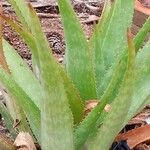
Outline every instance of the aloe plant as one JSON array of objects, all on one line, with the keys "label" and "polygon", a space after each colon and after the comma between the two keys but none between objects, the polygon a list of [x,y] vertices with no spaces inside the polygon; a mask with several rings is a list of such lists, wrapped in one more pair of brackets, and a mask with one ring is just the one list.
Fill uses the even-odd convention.
[{"label": "aloe plant", "polygon": [[[30,132],[40,145],[43,150],[83,150],[85,147],[90,150],[108,150],[117,135],[130,119],[150,102],[150,44],[148,40],[143,47],[144,40],[150,29],[150,19],[149,17],[139,32],[133,40],[130,31],[134,8],[134,2],[130,0],[116,0],[113,2],[106,0],[100,20],[96,26],[91,37],[88,42],[79,21],[69,1],[67,0],[58,0],[58,4],[63,25],[66,43],[66,49],[65,54],[64,67],[58,63],[53,56],[47,40],[41,28],[40,22],[35,11],[31,5],[27,5],[23,0],[9,0],[16,13],[21,24],[19,24],[1,13],[0,18],[6,21],[20,36],[24,40],[32,54],[32,61],[33,73],[29,68],[25,62],[20,57],[11,45],[1,37],[0,48],[1,65],[0,70],[0,80],[4,88],[8,91],[9,97],[7,100],[12,107],[14,103],[17,106],[20,117],[20,123],[17,127],[19,131]],[[6,124],[9,130],[12,131],[13,121],[18,118],[14,117],[16,109],[9,109],[8,105],[5,109],[3,105],[0,108],[0,113],[4,116]],[[87,101],[96,99],[99,103],[86,117],[84,114],[84,108]],[[107,104],[111,105],[111,110],[106,113],[104,109]],[[14,129],[12,132],[14,139],[17,133]],[[26,121],[21,122],[26,116]],[[122,21],[122,14],[124,14],[124,18]]]}]

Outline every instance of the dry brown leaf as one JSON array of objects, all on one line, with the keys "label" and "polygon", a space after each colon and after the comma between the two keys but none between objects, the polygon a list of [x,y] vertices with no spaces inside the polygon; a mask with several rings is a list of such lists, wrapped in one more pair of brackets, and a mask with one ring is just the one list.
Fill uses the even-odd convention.
[{"label": "dry brown leaf", "polygon": [[147,145],[142,143],[138,145],[133,149],[136,150],[150,150],[150,147]]},{"label": "dry brown leaf", "polygon": [[145,7],[137,0],[135,2],[135,8],[136,10],[141,12],[147,15],[150,15],[150,9]]},{"label": "dry brown leaf", "polygon": [[18,149],[19,150],[37,150],[34,143],[32,138],[30,134],[29,133],[21,132],[20,132],[17,137],[14,143],[14,144]]},{"label": "dry brown leaf", "polygon": [[[91,112],[92,109],[98,105],[99,101],[100,100],[90,100],[86,102],[84,111],[85,113],[86,116],[89,112]],[[109,112],[111,109],[111,105],[110,104],[106,104],[106,105],[104,109],[105,112]]]},{"label": "dry brown leaf", "polygon": [[138,125],[142,126],[149,123],[147,123],[147,118],[149,118],[150,116],[150,108],[149,107],[145,107],[144,109],[129,121],[128,125]]},{"label": "dry brown leaf", "polygon": [[109,113],[111,109],[111,105],[110,104],[106,104],[106,107],[105,105],[104,111],[108,113],[108,111]]},{"label": "dry brown leaf", "polygon": [[146,141],[150,140],[150,125],[145,125],[145,126],[134,129],[127,132],[119,135],[116,137],[116,141],[125,140],[127,140],[128,145],[131,149],[135,147],[137,145]]}]

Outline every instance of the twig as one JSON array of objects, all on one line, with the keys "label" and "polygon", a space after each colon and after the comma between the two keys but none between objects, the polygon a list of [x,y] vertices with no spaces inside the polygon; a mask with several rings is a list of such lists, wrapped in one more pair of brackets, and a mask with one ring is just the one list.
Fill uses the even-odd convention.
[{"label": "twig", "polygon": [[90,15],[89,18],[83,21],[80,22],[83,23],[87,23],[85,24],[96,22],[99,20],[99,17],[94,15]]},{"label": "twig", "polygon": [[45,13],[37,13],[38,16],[44,18],[59,18],[61,17],[57,14],[53,14]]}]

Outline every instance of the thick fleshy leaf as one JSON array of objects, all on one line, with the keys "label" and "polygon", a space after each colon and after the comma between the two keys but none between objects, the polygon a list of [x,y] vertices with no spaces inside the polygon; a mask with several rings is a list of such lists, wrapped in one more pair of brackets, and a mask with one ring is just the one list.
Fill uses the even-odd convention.
[{"label": "thick fleshy leaf", "polygon": [[[121,0],[115,0],[111,8],[108,12],[108,13],[104,22],[97,30],[93,35],[94,37],[96,33],[97,34],[97,38],[92,42],[96,42],[96,44],[91,44],[94,45],[95,59],[96,77],[98,93],[98,99],[102,96],[105,89],[101,88],[101,85],[103,85],[103,81],[105,77],[105,74],[110,67],[113,67],[117,59],[121,59],[120,58],[127,46],[126,40],[126,36],[127,28],[131,25],[134,7],[134,1],[129,0],[125,1]],[[122,14],[124,17],[124,19],[122,19]]]},{"label": "thick fleshy leaf", "polygon": [[31,16],[32,20],[32,24],[36,24],[36,26],[32,26],[32,32],[35,37],[35,41],[38,49],[34,49],[38,56],[38,60],[40,65],[39,67],[41,76],[40,81],[44,88],[42,104],[41,113],[41,138],[42,142],[41,143],[42,149],[47,150],[72,150],[74,149],[73,138],[73,120],[71,112],[69,106],[67,95],[64,86],[63,77],[62,79],[60,67],[49,52],[50,50],[49,45],[46,40],[46,38],[42,32],[41,26],[35,11],[33,10],[31,6],[30,7]]},{"label": "thick fleshy leaf", "polygon": [[145,39],[145,38],[150,30],[150,16],[146,21],[143,26],[140,30],[136,36],[134,40],[136,51],[138,51],[142,45]]},{"label": "thick fleshy leaf", "polygon": [[[111,17],[112,13],[111,13],[113,9],[113,6],[111,6],[111,1],[109,0],[107,1],[106,1],[104,6],[102,14],[100,20],[96,26],[94,30],[94,32],[89,42],[90,48],[94,50],[94,54],[95,54],[94,58],[95,64],[94,63],[96,70],[95,69],[96,75],[96,83],[97,89],[101,85],[102,85],[102,82],[101,82],[103,75],[104,77],[105,71],[104,59],[103,54],[101,48],[103,40],[104,36],[105,38],[105,33],[103,31],[107,30],[109,24],[108,23]],[[98,95],[102,95],[103,90],[98,90],[97,93],[99,99],[101,97]],[[111,72],[112,74],[112,71]],[[100,85],[99,84],[100,82]]]},{"label": "thick fleshy leaf", "polygon": [[[143,26],[135,37],[134,40],[134,41],[136,52],[138,52],[140,47],[141,47],[144,41],[146,36],[147,36],[148,32],[150,29],[150,18],[148,18],[146,22],[145,22]],[[104,92],[111,79],[113,70],[114,70],[115,66],[115,65],[109,69],[106,73],[102,83],[100,86],[101,86],[101,92],[99,92],[100,96],[101,94],[102,96],[103,90]],[[114,92],[114,97],[115,95],[117,88],[118,90],[121,83],[119,80],[118,83],[116,87],[116,90],[115,89]],[[120,78],[121,80],[124,74],[124,71],[123,71],[121,72],[120,73]],[[127,57],[124,55],[128,54],[126,52],[126,50],[123,55],[125,56],[122,57]]]},{"label": "thick fleshy leaf", "polygon": [[91,135],[96,133],[97,129],[100,124],[99,118],[100,119],[103,112],[104,108],[106,105],[106,104],[110,104],[115,97],[116,94],[118,89],[116,91],[116,86],[117,86],[119,81],[122,80],[123,77],[120,78],[120,74],[121,72],[125,72],[127,65],[127,56],[123,57],[122,56],[122,61],[119,61],[113,73],[113,75],[109,84],[101,99],[101,101],[88,115],[81,123],[77,128],[75,131],[75,139],[76,149],[79,149],[79,147],[83,146],[84,142],[88,139],[88,136],[92,136]]},{"label": "thick fleshy leaf", "polygon": [[24,112],[30,124],[30,126],[34,134],[39,142],[40,143],[40,112],[38,108],[26,94],[18,85],[12,78],[9,74],[7,74],[1,67],[0,69],[0,80],[3,84],[5,86],[15,99],[17,104],[19,105],[18,107],[22,108],[22,109]]},{"label": "thick fleshy leaf", "polygon": [[[64,82],[65,89],[69,100],[70,107],[72,111],[74,118],[74,120],[75,124],[80,122],[83,117],[83,106],[82,101],[78,92],[74,86],[72,82],[67,76],[62,68],[60,68],[61,70],[61,72]],[[32,55],[36,58],[35,60],[35,64],[36,68],[38,68],[38,64],[39,62],[37,58],[38,58],[37,53],[33,50],[37,49],[37,47],[33,35],[26,30],[24,29],[9,18],[3,15],[4,16],[0,16],[9,23],[24,40],[30,49],[32,53]],[[40,76],[39,71],[37,75],[39,79]],[[51,50],[50,53],[52,56]]]},{"label": "thick fleshy leaf", "polygon": [[[28,3],[23,0],[8,0],[11,5],[15,11],[15,12],[21,23],[24,29],[28,29],[26,30],[31,31],[31,27],[32,27],[30,14],[29,9],[27,5],[27,4]],[[38,74],[39,72],[36,62],[34,58],[36,56],[32,55],[32,65],[33,71],[35,74],[37,78],[39,78],[39,74]],[[34,47],[35,46],[34,44],[30,42],[30,44],[33,44],[30,46]]]},{"label": "thick fleshy leaf", "polygon": [[21,22],[24,28],[26,28],[30,30],[30,28],[29,28],[31,24],[30,21],[30,15],[28,6],[26,5],[24,0],[8,0],[8,1],[11,5],[15,11],[15,12],[17,16]]},{"label": "thick fleshy leaf", "polygon": [[26,115],[21,106],[18,102],[16,98],[17,97],[14,97],[11,93],[11,92],[4,88],[6,86],[3,86],[4,90],[2,90],[4,99],[6,104],[6,106],[10,114],[13,119],[14,124],[13,124],[19,132],[24,131],[22,132],[27,132],[31,134],[33,137],[32,131],[31,133],[31,128],[28,121],[27,122],[27,118]]},{"label": "thick fleshy leaf", "polygon": [[35,77],[31,70],[30,69],[20,56],[17,53],[9,43],[4,40],[3,39],[3,44],[4,54],[8,65],[11,72],[11,74],[13,77],[13,78],[17,83],[24,91],[32,100],[37,106],[40,110],[40,105],[42,97],[42,94],[40,93],[41,89],[41,86],[39,82]]},{"label": "thick fleshy leaf", "polygon": [[[13,119],[14,123],[16,120],[20,121],[19,125],[17,127],[19,131],[31,132],[30,133],[32,134],[27,120],[24,111],[22,111],[22,109],[18,104],[16,100],[11,94],[11,93],[8,92],[10,91],[4,92],[2,88],[1,91],[3,91],[3,94],[7,108],[10,114]],[[5,58],[4,50],[2,40],[2,24],[0,24],[0,66],[4,69],[9,73],[11,73],[9,69],[8,65]],[[1,16],[2,14],[2,12],[0,12]],[[1,19],[0,22],[1,23],[2,23]],[[3,84],[2,87],[3,89]]]},{"label": "thick fleshy leaf", "polygon": [[124,80],[117,96],[114,101],[113,101],[111,110],[105,119],[99,130],[95,138],[94,137],[91,144],[90,142],[89,149],[92,150],[96,150],[100,149],[107,150],[109,149],[116,135],[122,128],[126,117],[126,112],[127,114],[130,105],[133,94],[134,75],[134,71],[135,53],[135,49],[132,41],[129,36],[128,40],[129,45],[128,50],[128,63],[127,70],[125,75]]},{"label": "thick fleshy leaf", "polygon": [[[137,113],[143,108],[150,103],[150,98],[146,98],[150,95],[150,59],[149,61],[150,55],[149,49],[150,47],[150,43],[147,43],[146,46],[137,53],[136,63],[135,76],[134,90],[133,100],[131,104],[130,109],[128,113],[127,117],[125,120],[124,125]],[[99,118],[97,122],[97,125],[94,130],[94,128],[92,128],[93,134],[94,135],[96,134],[97,128],[103,121],[106,116],[107,116],[106,112],[104,112],[100,115],[99,113]],[[105,97],[105,94],[109,97],[108,103],[112,101],[117,93],[116,88],[118,85],[118,89],[120,88],[121,82],[117,85],[114,89],[112,93],[112,98],[106,91],[103,97]],[[123,54],[123,59],[119,62],[122,63],[124,62],[122,61],[126,59],[126,53]],[[123,70],[119,70],[118,68],[118,72],[123,73],[125,68],[123,66]],[[143,42],[144,38],[139,41],[140,46]],[[137,41],[134,41],[136,46],[137,43],[138,45]],[[104,100],[102,97],[102,104]],[[146,36],[146,33],[145,34]]]},{"label": "thick fleshy leaf", "polygon": [[150,94],[150,42],[149,42],[137,53],[136,64],[136,71],[135,80],[134,91],[134,95],[130,107],[129,111],[127,115],[127,120],[128,120],[135,115],[142,105],[143,108],[143,104],[147,104],[148,102],[148,100],[145,101],[145,100]]},{"label": "thick fleshy leaf", "polygon": [[[78,147],[82,146],[87,139],[89,134],[91,135],[92,131],[94,135],[95,132],[96,134],[97,128],[97,126],[99,126],[103,119],[102,119],[101,114],[102,113],[104,108],[107,103],[111,103],[117,94],[121,84],[126,70],[127,58],[127,54],[124,50],[124,52],[121,57],[121,61],[120,61],[117,59],[114,66],[110,68],[108,72],[105,75],[105,77],[103,83],[105,85],[101,85],[101,87],[105,87],[102,89],[105,90],[104,94],[100,100],[101,100],[100,104],[96,107],[93,110],[83,121],[77,128],[75,131],[76,148],[78,149]],[[110,11],[110,3],[108,0],[105,4],[104,10],[102,15],[101,22],[99,22],[98,27],[101,28],[104,24],[106,20],[107,22],[109,17],[108,15]],[[100,45],[93,43],[100,40],[98,39],[96,40],[99,36],[98,28],[96,28],[95,32],[90,42],[93,42],[90,44],[96,44],[92,46],[94,46],[98,48],[97,46],[101,46]],[[100,69],[101,72],[103,67],[101,68]],[[106,91],[105,89],[107,87]],[[103,116],[103,113],[102,115]]]},{"label": "thick fleshy leaf", "polygon": [[[101,89],[97,91],[99,96],[103,95],[103,90],[104,92],[111,79],[113,71],[115,67],[115,65],[114,65],[108,69],[106,73],[105,73],[103,64],[101,62],[101,67],[99,67],[99,71],[102,76],[99,76],[100,79],[104,74],[105,74],[104,78],[101,79],[103,79],[102,83],[98,85],[98,89]],[[145,22],[143,26],[140,30],[138,34],[135,36],[134,40],[136,51],[137,52],[142,45],[146,36],[147,36],[148,32],[150,29],[150,18],[148,18],[146,22]],[[106,25],[108,24],[105,25],[103,20],[102,18],[98,25],[98,27],[103,29],[107,27]],[[95,41],[100,41],[99,40],[98,31],[98,29],[97,30],[93,35],[93,38],[95,35]],[[120,80],[123,77],[124,73],[125,72],[120,72]],[[119,87],[121,83],[122,82],[118,81],[118,86],[117,84],[116,88],[118,87],[119,90]],[[109,17],[110,16],[104,18],[107,22],[106,18],[108,19]],[[95,44],[95,46],[99,46],[100,46],[102,45]],[[126,51],[124,51],[124,56],[126,55]],[[98,40],[96,40],[96,36],[98,39]],[[100,49],[100,47],[99,48],[97,47],[97,49]],[[113,92],[116,93],[116,91]],[[107,10],[109,10],[108,8]],[[103,14],[102,16],[104,16]],[[103,21],[104,23],[102,23]]]},{"label": "thick fleshy leaf", "polygon": [[14,123],[12,118],[6,107],[3,103],[0,103],[0,113],[4,119],[5,124],[10,133],[13,138],[14,139],[15,139],[17,134],[15,130],[14,128],[13,130],[13,123]]},{"label": "thick fleshy leaf", "polygon": [[72,78],[73,82],[78,89],[82,98],[85,100],[94,99],[97,97],[96,94],[95,78],[94,71],[94,66],[92,58],[93,58],[93,52],[89,49],[87,40],[86,39],[80,24],[73,10],[69,1],[70,0],[58,0],[59,7],[65,34],[66,43],[67,49],[66,47],[65,61],[65,65],[68,75]]}]

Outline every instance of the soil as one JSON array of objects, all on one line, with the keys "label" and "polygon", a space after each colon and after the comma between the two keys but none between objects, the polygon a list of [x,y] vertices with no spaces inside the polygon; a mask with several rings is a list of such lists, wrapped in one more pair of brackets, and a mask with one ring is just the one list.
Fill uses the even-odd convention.
[{"label": "soil", "polygon": [[[39,15],[40,19],[43,29],[44,33],[45,33],[51,47],[54,54],[58,60],[58,61],[62,61],[63,56],[64,54],[65,46],[63,30],[61,23],[61,20],[59,14],[58,6],[53,2],[52,4],[44,3],[44,7],[41,3],[42,2],[37,2],[34,0],[34,2],[32,1],[31,3],[36,10],[38,15]],[[28,50],[28,49],[24,43],[19,37],[9,26],[5,24],[4,29],[4,37],[10,44],[14,46],[14,47],[25,61],[31,66],[31,54]],[[85,31],[86,36],[87,34],[87,39],[90,35],[92,30],[93,25],[91,20],[91,24],[89,19],[89,23],[88,20],[88,19],[92,14],[92,17],[101,15],[102,8],[103,8],[101,4],[97,11],[90,10],[83,2],[79,3],[72,2],[75,10],[76,10],[77,13],[79,18],[80,18],[81,22],[83,21],[88,22],[88,24],[84,23],[82,23],[83,28]],[[4,11],[5,14],[12,17],[15,20],[17,20],[15,15],[13,11],[5,1],[3,0],[4,4],[5,4]]]},{"label": "soil", "polygon": [[[65,50],[65,46],[63,30],[60,17],[59,14],[59,10],[55,0],[48,0],[52,2],[50,3],[49,3],[45,0],[43,4],[40,0],[28,0],[33,6],[35,8],[40,19],[43,30],[49,42],[49,44],[52,50],[54,55],[58,61],[58,62],[62,62],[64,56]],[[88,39],[89,38],[92,32],[94,24],[95,24],[97,19],[100,15],[102,11],[103,5],[103,3],[88,3],[88,4],[83,1],[79,0],[72,0],[72,4],[79,18],[86,35]],[[4,26],[3,35],[4,33],[4,38],[12,45],[13,45],[22,58],[27,62],[30,67],[32,67],[31,60],[31,54],[28,49],[26,45],[19,37],[10,27],[10,26],[5,23]],[[150,112],[150,108],[148,107],[131,121],[129,123],[124,129],[122,132],[126,132],[131,129],[136,128],[145,124],[145,118],[149,116]],[[132,31],[133,35],[135,35],[142,25],[148,16],[146,16],[135,11],[135,15],[133,21]],[[11,16],[14,20],[18,20],[17,19],[13,11],[8,3],[4,0],[0,0],[0,1],[3,5],[4,10],[3,10],[6,15]],[[0,127],[0,133],[8,133],[7,129],[6,128],[1,118]],[[141,1],[144,6],[149,7],[150,0],[138,0]],[[142,114],[147,114],[143,118]],[[138,116],[140,119],[135,120]],[[137,150],[141,150],[140,147],[139,149],[135,149]],[[144,113],[147,112],[149,113]]]}]

